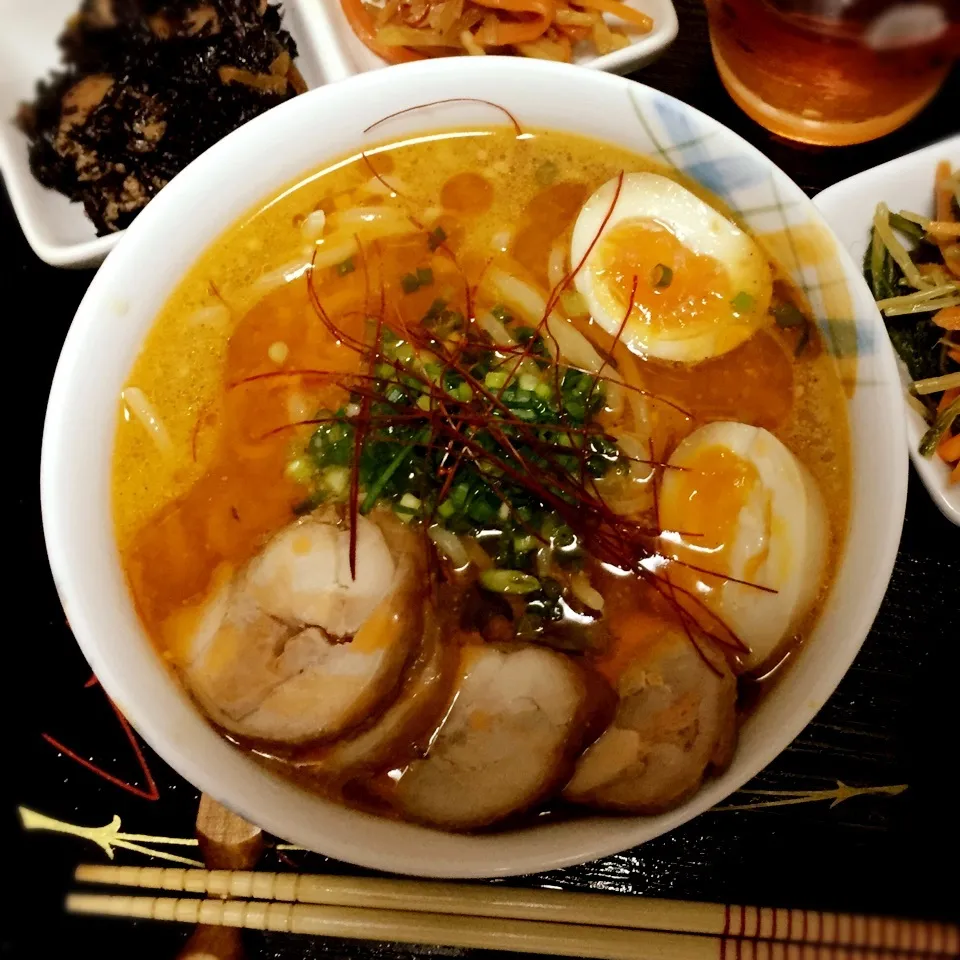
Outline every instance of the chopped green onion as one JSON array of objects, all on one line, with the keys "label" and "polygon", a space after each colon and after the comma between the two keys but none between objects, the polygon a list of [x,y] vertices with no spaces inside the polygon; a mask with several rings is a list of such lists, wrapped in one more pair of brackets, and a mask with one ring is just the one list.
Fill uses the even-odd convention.
[{"label": "chopped green onion", "polygon": [[540,186],[548,186],[554,182],[559,173],[559,169],[556,163],[551,160],[547,160],[538,165],[534,175],[537,182]]},{"label": "chopped green onion", "polygon": [[498,389],[503,388],[506,384],[509,376],[507,372],[503,371],[491,371],[484,376],[484,385],[492,389]]},{"label": "chopped green onion", "polygon": [[532,327],[523,325],[514,329],[513,333],[518,342],[525,344],[536,336],[536,330]]},{"label": "chopped green onion", "polygon": [[659,288],[665,288],[670,286],[673,279],[673,272],[672,268],[662,263],[657,263],[651,272],[651,282],[654,287]]},{"label": "chopped green onion", "polygon": [[485,589],[491,592],[519,595],[531,593],[540,589],[540,581],[535,577],[517,570],[495,568],[484,571],[480,577],[480,585]]},{"label": "chopped green onion", "polygon": [[401,285],[404,292],[408,294],[415,292],[422,287],[431,285],[434,280],[432,268],[427,267],[418,267],[415,272],[406,274],[401,277]]},{"label": "chopped green onion", "polygon": [[433,302],[427,312],[422,319],[422,322],[427,323],[439,320],[447,306],[447,301],[441,298],[437,298]]},{"label": "chopped green onion", "polygon": [[287,478],[299,483],[308,483],[314,475],[314,470],[308,459],[302,458],[295,458],[288,463],[284,472]]},{"label": "chopped green onion", "polygon": [[442,226],[438,225],[428,233],[428,246],[431,251],[435,251],[447,240],[447,235]]},{"label": "chopped green onion", "polygon": [[409,510],[418,511],[423,503],[419,498],[408,492],[403,494],[399,501],[399,505]]},{"label": "chopped green onion", "polygon": [[386,485],[402,464],[409,459],[418,443],[423,443],[429,435],[429,431],[425,427],[412,441],[398,451],[385,469],[368,489],[366,495],[360,508],[360,512],[365,514],[372,509]]},{"label": "chopped green onion", "polygon": [[783,329],[789,329],[804,326],[807,322],[806,318],[800,309],[790,301],[776,305],[772,311],[777,326]]},{"label": "chopped green onion", "polygon": [[354,272],[355,268],[353,257],[349,257],[336,265],[335,269],[337,276],[344,276]]},{"label": "chopped green onion", "polygon": [[527,373],[522,373],[519,378],[518,382],[521,389],[533,393],[540,384],[540,379],[535,375]]},{"label": "chopped green onion", "polygon": [[734,310],[741,314],[746,313],[753,309],[755,302],[755,298],[746,291],[739,291],[731,301]]},{"label": "chopped green onion", "polygon": [[[474,499],[467,508],[468,516],[478,524],[483,524],[492,521],[497,514],[496,508],[490,503],[485,500]],[[488,464],[485,466],[492,466]]]},{"label": "chopped green onion", "polygon": [[395,358],[405,365],[412,364],[416,356],[414,348],[408,343],[401,343],[395,350]]},{"label": "chopped green onion", "polygon": [[495,319],[504,324],[508,324],[512,322],[514,318],[503,305],[496,305],[491,308],[490,312]]}]

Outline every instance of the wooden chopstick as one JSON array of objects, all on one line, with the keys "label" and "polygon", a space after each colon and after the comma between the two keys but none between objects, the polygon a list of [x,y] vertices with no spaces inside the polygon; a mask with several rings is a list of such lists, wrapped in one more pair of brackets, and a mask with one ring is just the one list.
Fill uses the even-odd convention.
[{"label": "wooden chopstick", "polygon": [[364,940],[414,943],[609,960],[855,960],[929,960],[930,955],[906,951],[883,951],[825,944],[771,942],[563,923],[468,916],[270,901],[187,899],[114,895],[72,894],[67,899],[67,910],[73,913],[128,917]]},{"label": "wooden chopstick", "polygon": [[519,889],[500,886],[458,884],[386,878],[358,878],[288,873],[94,865],[80,865],[75,873],[77,881],[261,900],[282,901],[386,911],[456,916],[461,925],[464,917],[498,919],[704,935],[737,940],[779,941],[901,951],[920,955],[960,953],[960,926],[940,923],[801,910],[702,903],[620,895]]}]

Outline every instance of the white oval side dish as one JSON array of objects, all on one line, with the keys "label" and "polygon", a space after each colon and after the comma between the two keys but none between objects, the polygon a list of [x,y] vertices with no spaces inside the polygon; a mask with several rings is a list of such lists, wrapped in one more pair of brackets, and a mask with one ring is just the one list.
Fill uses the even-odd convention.
[{"label": "white oval side dish", "polygon": [[[60,193],[42,186],[32,175],[29,164],[27,137],[14,125],[19,104],[34,98],[37,83],[60,67],[61,59],[57,42],[69,19],[78,9],[81,0],[45,0],[27,5],[18,0],[0,0],[0,127],[0,169],[14,209],[26,239],[37,256],[52,266],[79,268],[96,267],[118,243],[125,231],[99,236],[80,203],[73,203]],[[284,24],[302,50],[297,62],[308,88],[312,89],[342,75],[330,73],[320,59],[313,56],[315,29],[306,26],[296,3],[284,3]]]},{"label": "white oval side dish", "polygon": [[[932,214],[934,173],[938,162],[947,158],[955,166],[960,166],[960,136],[955,136],[851,177],[822,191],[813,201],[857,264],[861,263],[868,245],[872,220],[877,204],[883,201],[894,211],[905,209],[927,216]],[[943,514],[960,527],[960,485],[949,483],[949,467],[937,457],[924,457],[919,452],[919,443],[928,426],[920,413],[905,400],[904,406],[910,457],[929,494]],[[899,364],[905,390],[910,380],[903,365]]]},{"label": "white oval side dish", "polygon": [[[574,56],[574,64],[594,69],[624,75],[646,66],[658,58],[676,38],[678,30],[678,19],[671,0],[624,0],[626,4],[648,15],[653,21],[653,29],[644,34],[608,15],[604,18],[625,30],[630,40],[629,45],[611,53],[599,56],[582,50]],[[332,39],[338,53],[331,60],[331,66],[344,71],[345,76],[387,66],[387,62],[367,48],[353,32],[342,10],[339,0],[295,0],[302,12],[305,24],[312,32],[317,49],[330,48]]]}]

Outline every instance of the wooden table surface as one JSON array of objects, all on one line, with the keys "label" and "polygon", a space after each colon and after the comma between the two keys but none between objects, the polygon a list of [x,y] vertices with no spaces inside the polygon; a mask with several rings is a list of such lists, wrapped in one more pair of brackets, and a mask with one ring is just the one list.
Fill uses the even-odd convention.
[{"label": "wooden table surface", "polygon": [[[900,555],[881,612],[855,664],[816,719],[784,754],[729,803],[741,809],[712,811],[651,844],[595,863],[508,883],[713,900],[958,920],[958,737],[956,653],[960,636],[960,532],[937,512],[912,470]],[[145,747],[138,748],[95,684],[68,630],[50,576],[42,541],[37,478],[44,406],[60,345],[92,273],[55,270],[36,260],[23,239],[5,195],[0,194],[0,289],[8,347],[8,421],[14,426],[5,466],[11,482],[8,557],[14,569],[13,624],[6,629],[5,713],[4,836],[9,855],[0,947],[4,958],[74,957],[78,947],[104,960],[174,960],[191,931],[170,925],[66,917],[60,905],[77,862],[102,860],[117,831],[145,836],[140,845],[174,856],[197,857],[196,847],[162,841],[193,838],[198,793]],[[956,70],[935,102],[906,128],[873,144],[827,151],[778,142],[742,114],[722,89],[711,59],[703,10],[698,0],[679,0],[680,34],[671,51],[635,78],[693,104],[755,144],[812,195],[830,184],[960,129],[960,71]],[[243,941],[250,960],[477,956],[482,952],[299,939],[248,933]],[[312,854],[282,851],[269,841],[260,866],[351,873],[359,871]],[[22,830],[18,807],[54,818],[46,830]],[[146,863],[144,855],[117,848],[118,863]],[[87,769],[81,762],[97,765],[108,777]]]}]

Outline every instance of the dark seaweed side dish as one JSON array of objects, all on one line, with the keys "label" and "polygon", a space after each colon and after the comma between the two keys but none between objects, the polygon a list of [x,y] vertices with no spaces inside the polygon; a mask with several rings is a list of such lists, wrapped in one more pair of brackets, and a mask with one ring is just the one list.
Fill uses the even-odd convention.
[{"label": "dark seaweed side dish", "polygon": [[30,168],[41,183],[81,203],[101,235],[125,228],[157,192],[191,160],[235,128],[305,89],[293,62],[298,50],[290,34],[281,27],[281,9],[262,0],[85,0],[59,40],[64,56],[64,68],[38,84],[36,101],[24,105],[17,120],[30,139]]}]

